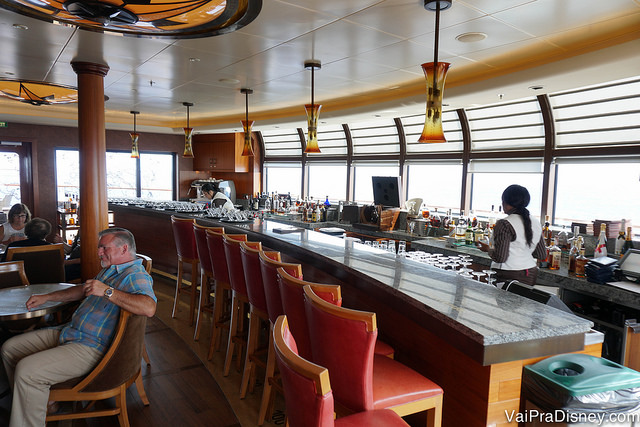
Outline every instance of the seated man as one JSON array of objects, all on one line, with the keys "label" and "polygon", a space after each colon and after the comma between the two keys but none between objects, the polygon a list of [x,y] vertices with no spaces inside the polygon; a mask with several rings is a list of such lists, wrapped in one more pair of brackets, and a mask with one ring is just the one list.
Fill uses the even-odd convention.
[{"label": "seated man", "polygon": [[[45,245],[51,244],[44,239],[50,234],[52,228],[50,223],[46,220],[41,218],[34,218],[25,225],[24,230],[27,239],[21,240],[17,240],[7,245],[7,249],[13,247],[27,247]],[[6,251],[0,261],[6,261]]]},{"label": "seated man", "polygon": [[31,296],[26,302],[27,309],[33,309],[49,301],[72,301],[84,299],[74,314],[69,324],[57,328],[37,330],[13,337],[2,346],[2,359],[13,394],[10,426],[44,426],[50,386],[89,373],[101,359],[108,348],[115,332],[121,307],[134,314],[152,317],[155,313],[157,300],[152,288],[152,279],[146,272],[140,259],[136,258],[135,237],[127,230],[120,228],[111,228],[100,232],[98,254],[103,268],[94,280],[89,280],[84,284],[48,294]]}]

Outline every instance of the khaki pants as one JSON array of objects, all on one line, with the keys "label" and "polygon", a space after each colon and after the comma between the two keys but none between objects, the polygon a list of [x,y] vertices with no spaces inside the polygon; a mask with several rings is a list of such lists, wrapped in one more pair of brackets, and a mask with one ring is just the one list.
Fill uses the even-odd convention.
[{"label": "khaki pants", "polygon": [[46,412],[50,386],[74,378],[85,375],[99,362],[104,354],[96,349],[80,344],[71,343],[58,346],[59,329],[41,329],[13,337],[5,342],[1,351],[3,363],[9,383],[13,390],[13,397],[10,423],[10,427],[21,427],[25,426],[41,427],[45,425]]}]

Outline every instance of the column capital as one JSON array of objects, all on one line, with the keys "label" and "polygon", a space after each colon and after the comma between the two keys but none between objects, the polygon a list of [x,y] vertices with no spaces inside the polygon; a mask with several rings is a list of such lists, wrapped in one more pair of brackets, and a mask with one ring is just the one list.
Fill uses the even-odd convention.
[{"label": "column capital", "polygon": [[105,77],[110,69],[108,65],[95,63],[78,61],[70,62],[75,73],[78,74],[93,74]]}]

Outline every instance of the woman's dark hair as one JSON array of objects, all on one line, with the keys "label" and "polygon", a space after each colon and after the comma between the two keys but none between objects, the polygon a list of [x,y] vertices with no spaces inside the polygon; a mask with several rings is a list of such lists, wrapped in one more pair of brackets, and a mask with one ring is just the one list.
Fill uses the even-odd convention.
[{"label": "woman's dark hair", "polygon": [[509,214],[513,213],[518,214],[522,217],[524,225],[526,241],[528,245],[532,245],[533,234],[530,216],[528,209],[526,209],[530,201],[530,195],[528,191],[525,187],[515,184],[514,184],[507,187],[502,194],[502,201],[514,208]]},{"label": "woman's dark hair", "polygon": [[31,219],[31,213],[27,206],[23,204],[19,203],[18,204],[14,204],[10,209],[8,215],[8,221],[10,224],[13,223],[14,217],[15,217],[21,214],[26,214],[26,217],[25,222],[29,222]]},{"label": "woman's dark hair", "polygon": [[212,183],[206,182],[208,183],[203,184],[201,188],[202,193],[205,193],[209,191],[213,191],[215,195],[215,193],[219,192],[219,189],[216,183]]}]

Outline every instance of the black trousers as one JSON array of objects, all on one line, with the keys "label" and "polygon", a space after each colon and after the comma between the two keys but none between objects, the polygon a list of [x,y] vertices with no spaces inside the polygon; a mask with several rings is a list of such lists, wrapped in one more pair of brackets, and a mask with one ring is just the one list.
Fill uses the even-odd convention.
[{"label": "black trousers", "polygon": [[496,273],[496,283],[503,282],[507,283],[513,280],[517,280],[521,283],[533,286],[534,284],[535,286],[538,273],[538,267],[533,267],[533,268],[522,270],[509,270],[495,269]]}]

